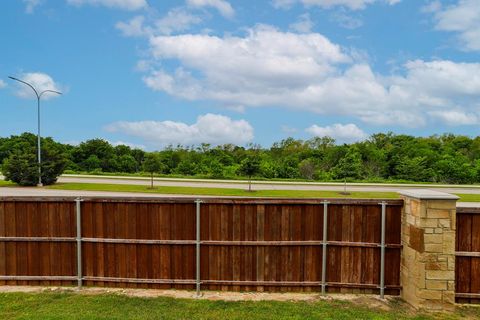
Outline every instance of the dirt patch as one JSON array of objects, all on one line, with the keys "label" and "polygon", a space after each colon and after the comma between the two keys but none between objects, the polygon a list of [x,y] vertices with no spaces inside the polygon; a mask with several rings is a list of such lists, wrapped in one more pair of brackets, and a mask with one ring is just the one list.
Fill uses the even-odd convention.
[{"label": "dirt patch", "polygon": [[196,298],[195,292],[183,290],[134,289],[114,288],[84,288],[80,290],[75,288],[57,287],[19,286],[0,286],[0,292],[22,292],[31,293],[54,292],[64,292],[88,295],[113,294],[118,294],[133,297],[151,298],[164,297],[191,299],[219,300],[224,301],[300,301],[313,302],[322,300],[331,301],[348,301],[356,304],[384,310],[391,310],[392,301],[400,301],[395,297],[388,297],[383,300],[375,295],[343,294],[335,294],[323,295],[316,293],[290,293],[242,292],[208,291],[202,291],[201,296]]}]

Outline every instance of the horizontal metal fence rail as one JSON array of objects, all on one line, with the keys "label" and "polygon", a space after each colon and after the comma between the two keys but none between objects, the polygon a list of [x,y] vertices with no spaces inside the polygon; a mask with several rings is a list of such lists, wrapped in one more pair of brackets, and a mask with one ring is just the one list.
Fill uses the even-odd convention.
[{"label": "horizontal metal fence rail", "polygon": [[[304,241],[229,241],[204,240],[199,241],[202,245],[221,246],[323,246],[324,242],[322,241],[312,241],[308,240]],[[195,245],[197,240],[165,240],[143,239],[128,239],[106,238],[81,238],[82,243],[98,243],[121,244],[140,244],[163,245]],[[0,242],[76,242],[77,238],[69,237],[0,237]],[[377,243],[360,242],[325,241],[328,246],[351,247],[376,248],[382,245]],[[385,244],[386,248],[398,249],[402,248],[402,244]],[[457,252],[457,255],[466,256],[470,254],[477,254],[470,252]]]}]

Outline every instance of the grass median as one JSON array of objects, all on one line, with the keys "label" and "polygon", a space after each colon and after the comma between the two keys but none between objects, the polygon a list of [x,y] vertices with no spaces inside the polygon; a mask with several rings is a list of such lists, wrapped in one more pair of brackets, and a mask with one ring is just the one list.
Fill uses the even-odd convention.
[{"label": "grass median", "polygon": [[258,190],[250,192],[245,189],[221,188],[211,188],[164,186],[159,186],[152,189],[146,185],[108,184],[84,183],[60,183],[47,187],[50,189],[73,190],[92,191],[134,192],[139,193],[176,194],[181,195],[227,196],[252,197],[309,198],[379,198],[394,199],[399,197],[397,193],[393,192],[352,192],[348,195],[344,195],[336,191],[291,190]]},{"label": "grass median", "polygon": [[1,180],[0,178],[0,187],[7,186],[15,186],[15,184],[9,181]]},{"label": "grass median", "polygon": [[218,301],[190,299],[179,299],[163,297],[148,298],[111,294],[99,294],[93,295],[69,293],[0,293],[0,319],[7,319],[233,319],[365,319],[461,319],[465,317],[475,318],[480,315],[480,309],[459,309],[455,314],[418,314],[397,300],[386,304],[382,307],[357,302],[334,300],[294,301]]},{"label": "grass median", "polygon": [[[398,199],[400,195],[396,192],[365,192],[361,191],[355,192],[350,192],[347,196],[338,191],[304,190],[255,190],[251,193],[245,189],[224,188],[194,187],[162,186],[158,186],[152,189],[147,185],[113,184],[87,183],[57,183],[57,184],[45,187],[49,189],[88,191],[122,192],[131,193],[146,193],[161,194],[211,196],[227,196],[250,197],[267,197],[290,198],[354,198],[359,199],[363,198],[367,199],[371,198],[376,199]],[[454,193],[460,197],[459,202],[480,202],[480,194],[464,194]],[[8,181],[0,180],[0,187],[15,187],[17,185]]]}]

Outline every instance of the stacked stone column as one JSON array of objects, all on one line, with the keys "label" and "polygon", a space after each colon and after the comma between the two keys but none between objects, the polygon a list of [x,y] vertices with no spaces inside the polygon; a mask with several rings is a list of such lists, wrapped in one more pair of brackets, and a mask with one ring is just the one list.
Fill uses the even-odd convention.
[{"label": "stacked stone column", "polygon": [[432,310],[449,310],[454,307],[455,299],[455,257],[456,203],[458,197],[450,194],[422,189],[413,189],[400,192],[405,202],[402,217],[402,249],[401,272],[402,295],[403,299],[416,308]]}]

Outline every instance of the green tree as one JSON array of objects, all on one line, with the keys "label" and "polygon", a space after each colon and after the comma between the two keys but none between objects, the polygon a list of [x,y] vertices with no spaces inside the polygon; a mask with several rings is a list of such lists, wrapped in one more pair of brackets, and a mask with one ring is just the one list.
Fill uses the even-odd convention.
[{"label": "green tree", "polygon": [[349,178],[356,179],[360,179],[362,176],[362,167],[363,165],[361,159],[360,153],[354,148],[349,148],[348,152],[345,155],[332,170],[335,178],[338,179],[345,179]]},{"label": "green tree", "polygon": [[[80,169],[86,171],[91,171],[92,165],[91,160],[87,161],[91,156],[95,156],[99,160],[99,164],[98,168],[105,172],[114,172],[118,170],[117,165],[117,156],[114,147],[108,142],[102,139],[92,139],[81,143],[72,153],[73,161],[80,165]],[[129,147],[124,146],[119,149],[122,150]]]},{"label": "green tree", "polygon": [[[37,162],[36,147],[30,146],[32,147],[14,150],[4,162],[1,169],[6,180],[9,180],[23,186],[35,186],[38,182],[38,166]],[[50,185],[55,183],[64,170],[67,160],[64,154],[53,145],[49,143],[45,143],[42,148],[41,179],[43,185]]]},{"label": "green tree", "polygon": [[89,172],[97,171],[101,171],[101,162],[97,155],[91,155],[81,163],[82,170],[83,169]]},{"label": "green tree", "polygon": [[118,156],[117,165],[120,172],[132,173],[136,172],[137,162],[133,156],[129,154],[125,154],[119,157]]},{"label": "green tree", "polygon": [[150,154],[146,154],[143,164],[143,169],[145,172],[149,172],[151,175],[151,187],[153,190],[154,186],[154,173],[161,173],[164,169],[164,165],[161,160],[161,159],[158,154],[152,153],[148,153]]},{"label": "green tree", "polygon": [[220,161],[217,159],[215,158],[211,160],[209,164],[209,172],[211,177],[215,179],[223,178],[224,176],[224,167]]},{"label": "green tree", "polygon": [[316,170],[315,165],[311,159],[304,159],[299,165],[299,169],[300,175],[304,178],[309,180],[313,180],[314,178],[315,172]]},{"label": "green tree", "polygon": [[248,155],[241,163],[239,170],[242,174],[248,176],[249,180],[249,187],[248,191],[252,192],[251,183],[252,177],[257,174],[260,170],[260,159],[255,155]]},{"label": "green tree", "polygon": [[434,176],[432,169],[427,167],[427,161],[426,157],[416,157],[412,158],[404,157],[396,167],[397,174],[397,178],[406,180],[425,181],[432,181]]}]

